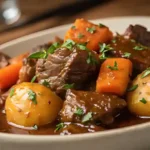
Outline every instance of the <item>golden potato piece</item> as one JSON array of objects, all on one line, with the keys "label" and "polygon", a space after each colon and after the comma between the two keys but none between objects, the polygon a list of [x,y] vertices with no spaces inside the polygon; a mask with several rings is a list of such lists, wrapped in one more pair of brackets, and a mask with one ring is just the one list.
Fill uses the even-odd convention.
[{"label": "golden potato piece", "polygon": [[46,87],[42,85],[35,83],[31,83],[26,82],[19,84],[12,87],[9,96],[7,97],[5,106],[7,121],[15,124],[27,127],[31,127],[35,125],[39,126],[51,123],[55,120],[59,112],[62,107],[63,101],[49,89]]},{"label": "golden potato piece", "polygon": [[130,92],[128,92],[127,96],[127,100],[128,108],[130,111],[131,112],[136,115],[141,116],[150,116],[150,75],[143,78],[142,77],[142,76],[143,73],[137,76],[135,80],[133,80],[131,87],[137,87],[136,89]]}]

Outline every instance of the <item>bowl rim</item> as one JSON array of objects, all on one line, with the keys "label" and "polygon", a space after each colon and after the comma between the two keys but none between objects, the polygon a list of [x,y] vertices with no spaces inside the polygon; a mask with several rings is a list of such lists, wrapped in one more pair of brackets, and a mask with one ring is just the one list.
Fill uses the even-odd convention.
[{"label": "bowl rim", "polygon": [[[50,142],[50,141],[54,143],[60,141],[58,142],[72,141],[80,141],[81,139],[84,140],[89,140],[95,138],[105,137],[123,134],[127,132],[134,132],[142,130],[148,127],[150,128],[150,122],[146,122],[141,124],[124,127],[116,129],[107,130],[93,133],[90,133],[76,134],[64,136],[56,135],[34,135],[18,134],[4,133],[0,133],[0,141],[6,142],[14,142],[19,139],[19,143],[27,143],[38,142],[43,143]],[[28,40],[33,39],[37,37],[43,36],[47,34],[49,34],[56,31],[65,29],[73,24],[65,24],[67,25],[63,25],[48,29],[31,34],[27,35],[5,43],[0,45],[0,50],[1,52],[3,48],[6,48],[15,44],[18,43]],[[148,16],[125,16],[123,17],[114,17],[106,18],[91,20],[91,21],[95,22],[111,20],[120,19],[120,20],[123,19],[138,19],[140,18],[145,20],[146,19],[150,19],[150,17]]]}]

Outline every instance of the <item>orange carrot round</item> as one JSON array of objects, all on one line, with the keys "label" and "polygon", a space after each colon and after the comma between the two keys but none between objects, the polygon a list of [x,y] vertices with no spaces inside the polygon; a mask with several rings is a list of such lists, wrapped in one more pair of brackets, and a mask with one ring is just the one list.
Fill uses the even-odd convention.
[{"label": "orange carrot round", "polygon": [[20,70],[22,66],[22,62],[21,64],[20,62],[16,64],[12,64],[4,68],[0,69],[0,89],[3,89],[8,88],[15,84],[17,82],[19,75],[19,70]]},{"label": "orange carrot round", "polygon": [[132,73],[132,63],[129,59],[119,58],[110,58],[106,60],[105,60],[101,67],[98,79],[97,78],[96,90],[97,92],[104,93],[113,93],[118,95],[121,96],[125,93],[126,89],[130,79],[130,77]]}]

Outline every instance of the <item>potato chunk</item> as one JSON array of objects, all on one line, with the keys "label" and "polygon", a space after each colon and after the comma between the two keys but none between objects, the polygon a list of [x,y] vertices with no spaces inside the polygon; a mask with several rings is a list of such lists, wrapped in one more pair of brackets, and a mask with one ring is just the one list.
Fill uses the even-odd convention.
[{"label": "potato chunk", "polygon": [[7,97],[5,106],[7,121],[18,125],[29,127],[31,127],[35,125],[41,126],[46,124],[51,123],[55,120],[61,108],[63,103],[61,99],[46,87],[42,85],[36,83],[32,83],[24,82],[25,83],[18,84],[11,88],[9,96]]},{"label": "potato chunk", "polygon": [[134,114],[140,116],[150,116],[150,76],[147,76],[143,78],[142,77],[143,72],[142,74],[139,74],[133,82],[132,81],[131,87],[136,87],[136,89],[134,88],[135,90],[128,92],[127,97],[127,101],[129,110]]}]

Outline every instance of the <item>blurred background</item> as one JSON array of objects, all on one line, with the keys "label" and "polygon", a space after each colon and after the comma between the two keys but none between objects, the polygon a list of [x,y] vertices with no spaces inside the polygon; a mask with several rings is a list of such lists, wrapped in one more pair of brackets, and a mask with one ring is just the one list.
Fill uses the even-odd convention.
[{"label": "blurred background", "polygon": [[71,23],[77,18],[94,19],[110,17],[123,16],[150,16],[150,0],[0,0],[0,44],[7,42],[13,39],[39,31],[46,29],[64,24]]}]

